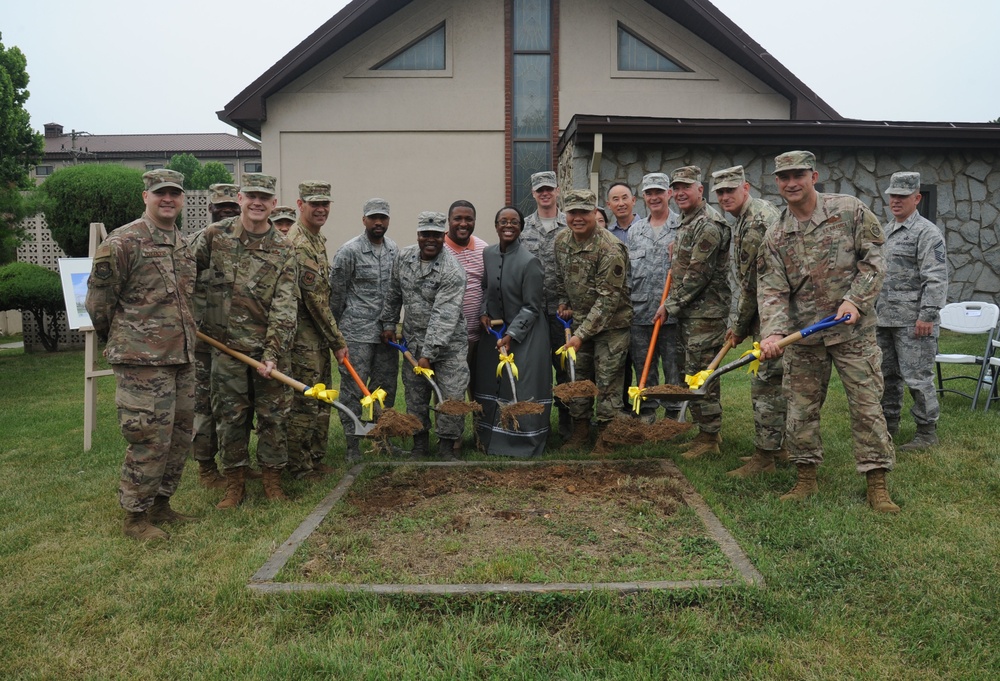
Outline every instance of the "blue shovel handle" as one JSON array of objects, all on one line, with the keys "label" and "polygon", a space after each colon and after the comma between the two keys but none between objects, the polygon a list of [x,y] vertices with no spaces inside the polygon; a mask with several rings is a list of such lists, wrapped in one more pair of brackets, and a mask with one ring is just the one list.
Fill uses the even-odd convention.
[{"label": "blue shovel handle", "polygon": [[487,329],[498,341],[502,339],[505,332],[507,328],[506,324],[502,324],[498,331],[491,326]]},{"label": "blue shovel handle", "polygon": [[831,327],[844,322],[851,318],[851,314],[849,313],[844,315],[844,317],[838,319],[835,315],[831,315],[805,328],[800,331],[802,339],[814,333]]},{"label": "blue shovel handle", "polygon": [[387,341],[388,344],[402,353],[408,352],[408,348],[405,337],[400,339],[400,342],[398,343],[391,341]]}]

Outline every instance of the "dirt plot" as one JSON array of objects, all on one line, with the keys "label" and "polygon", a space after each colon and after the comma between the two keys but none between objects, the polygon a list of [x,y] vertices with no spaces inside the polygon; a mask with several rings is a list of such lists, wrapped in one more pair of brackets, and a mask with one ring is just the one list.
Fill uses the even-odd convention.
[{"label": "dirt plot", "polygon": [[654,460],[502,467],[368,467],[287,567],[292,581],[347,583],[465,583],[527,582],[531,583],[719,579],[732,578],[736,573],[716,543],[710,538],[695,513],[683,505],[682,484]]}]

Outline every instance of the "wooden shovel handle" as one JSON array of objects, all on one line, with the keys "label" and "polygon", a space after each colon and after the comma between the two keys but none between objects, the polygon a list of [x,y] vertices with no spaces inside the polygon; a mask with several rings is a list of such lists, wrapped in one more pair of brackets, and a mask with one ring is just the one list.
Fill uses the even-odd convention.
[{"label": "wooden shovel handle", "polygon": [[710,372],[716,370],[726,355],[734,346],[733,340],[727,340],[718,353],[709,365],[706,370]]},{"label": "wooden shovel handle", "polygon": [[[264,366],[262,363],[241,352],[233,350],[224,344],[198,331],[197,337],[217,349],[243,362],[256,369]],[[274,379],[295,389],[299,392],[304,392],[310,387],[305,384],[290,377],[275,369],[272,369],[270,376]]]}]

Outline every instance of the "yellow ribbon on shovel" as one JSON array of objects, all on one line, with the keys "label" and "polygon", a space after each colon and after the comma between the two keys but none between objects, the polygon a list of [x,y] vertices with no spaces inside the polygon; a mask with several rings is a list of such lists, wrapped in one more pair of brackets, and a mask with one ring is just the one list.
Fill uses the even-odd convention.
[{"label": "yellow ribbon on shovel", "polygon": [[560,357],[561,363],[561,367],[565,369],[565,363],[567,354],[575,363],[577,361],[575,348],[564,345],[556,350],[555,354]]},{"label": "yellow ribbon on shovel", "polygon": [[748,355],[752,355],[756,358],[748,365],[748,373],[755,376],[759,373],[761,350],[759,342],[754,342],[752,348],[741,354],[740,358],[746,357]]},{"label": "yellow ribbon on shovel", "polygon": [[514,357],[513,353],[509,353],[500,356],[500,361],[497,366],[496,375],[497,379],[501,376],[504,365],[509,364],[511,372],[515,379],[519,378],[518,369],[514,363]]},{"label": "yellow ribbon on shovel", "polygon": [[339,391],[335,389],[327,389],[323,383],[319,383],[304,391],[304,396],[313,397],[317,399],[331,404],[336,400],[339,395]]},{"label": "yellow ribbon on shovel", "polygon": [[414,365],[413,368],[415,374],[424,376],[428,379],[432,378],[434,374],[433,370],[429,368],[425,368],[418,365]]},{"label": "yellow ribbon on shovel", "polygon": [[384,400],[387,396],[386,390],[379,388],[361,399],[362,411],[362,416],[363,420],[369,421],[373,420],[373,408],[376,401],[384,408]]},{"label": "yellow ribbon on shovel", "polygon": [[633,405],[633,409],[636,414],[640,413],[641,402],[647,399],[644,394],[645,388],[637,386],[633,386],[628,389],[628,396]]}]

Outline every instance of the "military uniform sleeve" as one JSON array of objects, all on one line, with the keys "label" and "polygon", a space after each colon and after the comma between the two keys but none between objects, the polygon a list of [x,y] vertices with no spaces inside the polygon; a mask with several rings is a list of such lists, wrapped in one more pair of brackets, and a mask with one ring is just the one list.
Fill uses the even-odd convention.
[{"label": "military uniform sleeve", "polygon": [[868,315],[874,313],[874,306],[885,276],[885,266],[881,248],[884,241],[884,234],[881,224],[873,213],[859,201],[856,205],[854,218],[855,222],[855,247],[858,259],[856,264],[857,272],[844,299],[854,304],[862,315]]},{"label": "military uniform sleeve", "polygon": [[290,352],[296,329],[297,321],[298,290],[296,257],[293,249],[289,249],[277,281],[268,316],[268,325],[265,337],[262,361],[279,363],[279,359]]},{"label": "military uniform sleeve", "polygon": [[[741,337],[747,337],[750,333],[758,311],[757,291],[758,261],[766,226],[758,222],[752,225],[745,235],[741,244],[741,250],[748,258],[746,271],[740,282],[741,292],[737,307],[736,320],[733,326],[734,333]],[[740,258],[742,254],[736,254],[736,258]]]},{"label": "military uniform sleeve", "polygon": [[393,262],[391,277],[388,288],[380,316],[379,316],[383,331],[394,330],[399,321],[402,304],[402,293],[400,279],[401,256],[398,252]]},{"label": "military uniform sleeve", "polygon": [[562,240],[557,236],[553,244],[554,276],[556,305],[562,305],[569,306],[570,304],[565,283],[565,267],[566,259],[563,251]]},{"label": "military uniform sleeve", "polygon": [[530,258],[526,264],[522,281],[522,293],[523,305],[509,324],[507,331],[513,340],[521,343],[525,340],[542,313],[543,303],[543,281],[544,275],[541,263],[537,258]]},{"label": "military uniform sleeve", "polygon": [[97,248],[88,282],[88,290],[85,300],[85,305],[93,326],[100,340],[106,342],[117,306],[123,278],[115,250],[112,246],[113,242],[106,240]]},{"label": "military uniform sleeve", "polygon": [[947,302],[948,275],[946,247],[940,230],[932,224],[926,228],[918,242],[917,257],[922,286],[918,321],[938,323],[940,319],[940,310]]},{"label": "military uniform sleeve", "polygon": [[765,338],[772,335],[787,336],[791,331],[791,323],[789,314],[790,288],[778,246],[765,236],[760,249],[757,264],[757,302],[760,315],[761,337]]},{"label": "military uniform sleeve", "polygon": [[320,281],[319,265],[312,258],[304,257],[300,254],[298,261],[298,274],[300,295],[304,305],[317,329],[319,330],[328,346],[334,352],[346,347],[346,341],[341,333],[330,309],[329,302],[320,290],[326,283]]},{"label": "military uniform sleeve", "polygon": [[353,276],[353,259],[347,246],[339,248],[334,257],[329,278],[330,290],[330,296],[329,307],[335,319],[340,320],[346,308],[347,294],[347,287]]},{"label": "military uniform sleeve", "polygon": [[695,235],[690,262],[680,281],[674,280],[666,304],[666,310],[670,316],[677,316],[682,309],[692,304],[710,283],[717,267],[724,236],[720,226],[709,220],[705,220]]},{"label": "military uniform sleeve", "polygon": [[456,261],[455,266],[444,272],[434,300],[433,310],[428,320],[426,332],[421,350],[421,354],[433,363],[439,357],[446,354],[449,349],[456,320],[462,317],[466,280],[465,273]]},{"label": "military uniform sleeve", "polygon": [[574,331],[574,335],[585,341],[593,337],[604,330],[605,326],[614,316],[627,293],[628,257],[624,244],[619,243],[616,249],[602,253],[597,269],[596,280],[597,299],[584,320]]}]

